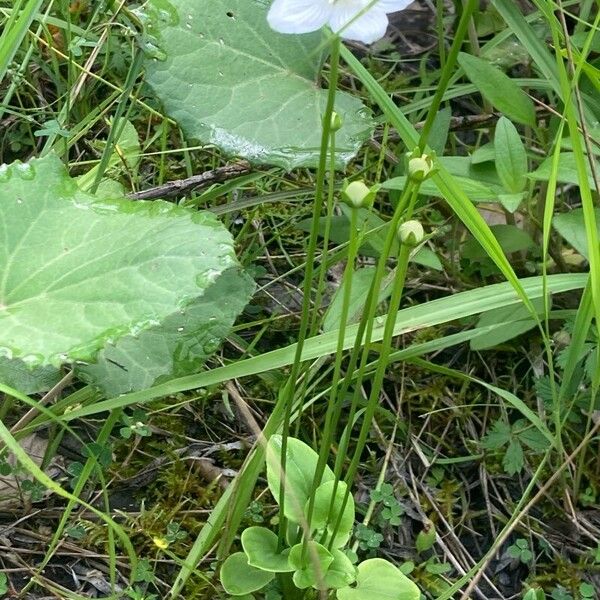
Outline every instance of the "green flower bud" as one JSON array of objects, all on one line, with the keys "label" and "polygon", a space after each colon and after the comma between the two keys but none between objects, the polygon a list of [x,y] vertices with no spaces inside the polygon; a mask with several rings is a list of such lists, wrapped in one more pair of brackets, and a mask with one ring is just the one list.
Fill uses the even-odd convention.
[{"label": "green flower bud", "polygon": [[409,246],[415,246],[422,242],[425,234],[423,227],[419,221],[413,220],[402,223],[398,228],[398,236],[402,244]]},{"label": "green flower bud", "polygon": [[420,156],[409,155],[408,166],[408,177],[415,182],[419,183],[431,176],[434,172],[433,158],[431,156],[424,154]]},{"label": "green flower bud", "polygon": [[342,190],[342,198],[348,205],[354,208],[366,208],[370,207],[380,186],[376,185],[370,188],[365,183],[363,180],[358,180],[348,183]]},{"label": "green flower bud", "polygon": [[343,123],[342,117],[336,112],[334,111],[331,115],[330,130],[331,132],[335,132],[339,131],[342,127]]}]

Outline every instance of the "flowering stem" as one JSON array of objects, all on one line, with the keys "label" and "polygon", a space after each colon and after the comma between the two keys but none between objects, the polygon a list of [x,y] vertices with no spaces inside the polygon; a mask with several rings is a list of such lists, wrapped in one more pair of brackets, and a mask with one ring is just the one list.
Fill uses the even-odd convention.
[{"label": "flowering stem", "polygon": [[[344,379],[339,397],[344,398],[354,379],[356,367],[361,349],[363,353],[360,365],[358,370],[359,376],[355,383],[355,391],[353,395],[348,420],[349,426],[351,427],[356,413],[360,392],[360,387],[362,380],[361,376],[364,370],[371,347],[371,340],[376,311],[378,306],[381,286],[385,272],[385,268],[396,236],[396,230],[401,219],[412,189],[410,181],[403,192],[389,225],[381,254],[379,258],[366,302],[365,307],[358,329]],[[345,436],[342,440],[337,454],[334,472],[338,480],[341,475],[341,471],[349,440],[349,436]]]},{"label": "flowering stem", "polygon": [[[379,398],[392,347],[392,341],[396,318],[402,296],[407,271],[411,248],[408,244],[400,243],[397,267],[387,316],[384,327],[384,333],[381,345],[381,350],[365,413],[358,440],[351,463],[345,478],[346,482],[350,485],[355,475],[371,424]],[[406,219],[411,218],[418,191],[418,185],[413,184],[410,196],[409,207],[406,214]],[[366,365],[361,364],[361,368],[357,379],[356,388],[360,389],[365,373]],[[363,356],[366,360],[369,356],[364,352]]]},{"label": "flowering stem", "polygon": [[[348,487],[346,496],[339,511],[331,538],[335,539],[348,498],[348,493],[356,473],[378,403],[379,397],[392,348],[393,334],[404,286],[411,249],[408,244],[400,243],[397,266],[388,313],[385,323],[380,355],[378,361],[356,447],[349,467],[344,479]],[[371,345],[370,343],[378,300],[379,290],[387,257],[393,241],[397,234],[398,225],[401,217],[409,219],[412,215],[418,194],[419,184],[409,179],[391,224],[387,239],[390,243],[378,264],[378,270],[382,273],[371,290],[372,294],[367,315],[368,324],[359,371],[356,380],[348,422],[348,428],[352,427],[365,374]],[[339,477],[350,438],[349,434],[344,436],[338,452],[335,468],[336,482]],[[331,516],[334,494],[328,511]],[[348,370],[348,374],[351,378],[354,374]],[[406,214],[403,210],[408,202]]]},{"label": "flowering stem", "polygon": [[308,244],[303,293],[301,320],[295,355],[290,374],[279,399],[284,405],[284,413],[282,429],[281,464],[283,475],[281,479],[279,494],[279,530],[278,534],[279,546],[283,547],[286,528],[286,519],[284,514],[285,502],[285,472],[287,444],[295,387],[302,363],[301,358],[310,323],[311,293],[315,259],[319,230],[319,224],[324,202],[325,179],[327,168],[327,160],[331,128],[331,119],[334,109],[339,67],[340,41],[339,37],[333,37],[331,44],[330,71],[329,89],[324,117],[314,203],[310,234]]},{"label": "flowering stem", "polygon": [[348,318],[352,287],[352,278],[354,274],[354,265],[357,255],[361,237],[358,233],[358,208],[351,208],[350,237],[347,260],[342,281],[343,291],[342,305],[338,333],[337,346],[335,356],[333,377],[328,405],[325,418],[325,422],[318,460],[313,480],[306,517],[308,523],[311,522],[314,506],[315,492],[321,481],[329,455],[329,450],[339,418],[342,404],[338,400],[338,393],[344,349],[345,333]]},{"label": "flowering stem", "polygon": [[327,210],[327,216],[324,229],[321,255],[322,257],[315,299],[315,309],[313,312],[310,331],[311,335],[317,334],[317,326],[318,318],[323,296],[323,291],[327,269],[325,267],[328,250],[334,205],[336,156],[335,130],[330,130],[330,158],[328,187]]},{"label": "flowering stem", "polygon": [[[389,226],[382,250],[365,304],[365,308],[357,331],[356,338],[346,369],[346,373],[340,390],[335,397],[337,406],[333,413],[330,427],[332,432],[336,430],[341,411],[341,404],[355,376],[355,370],[361,348],[363,352],[348,417],[348,430],[353,425],[357,410],[361,385],[371,347],[371,341],[374,321],[379,299],[380,290],[387,262],[395,239],[398,226],[408,203],[412,212],[418,188],[413,181],[409,180],[399,201]],[[330,502],[329,513],[330,519],[345,457],[348,448],[350,436],[349,432],[342,436],[339,446],[334,469],[335,481]],[[335,538],[339,524],[339,519],[330,542]],[[332,388],[337,391],[339,381],[334,381]],[[342,515],[347,499],[346,495],[343,507],[339,514]]]},{"label": "flowering stem", "polygon": [[[309,331],[309,335],[313,336],[317,334],[319,310],[322,304],[323,298],[323,293],[327,268],[327,259],[329,243],[334,206],[335,186],[336,150],[335,135],[336,129],[330,126],[329,157],[329,173],[327,195],[327,207],[321,254],[320,267],[314,303]],[[294,435],[298,436],[299,431],[301,424],[301,417],[303,408],[303,404],[301,403],[298,410],[298,416],[296,420],[296,426]],[[310,381],[310,377],[304,377],[299,398],[304,398]]]}]

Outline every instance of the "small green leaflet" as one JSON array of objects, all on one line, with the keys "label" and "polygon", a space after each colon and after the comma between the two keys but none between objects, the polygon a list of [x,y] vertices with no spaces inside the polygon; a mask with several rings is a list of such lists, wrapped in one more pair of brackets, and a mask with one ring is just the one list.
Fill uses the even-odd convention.
[{"label": "small green leaflet", "polygon": [[533,101],[515,82],[504,73],[484,59],[465,53],[460,52],[458,60],[459,64],[464,70],[467,76],[486,100],[512,120],[526,125],[535,126],[536,122],[536,116]]}]

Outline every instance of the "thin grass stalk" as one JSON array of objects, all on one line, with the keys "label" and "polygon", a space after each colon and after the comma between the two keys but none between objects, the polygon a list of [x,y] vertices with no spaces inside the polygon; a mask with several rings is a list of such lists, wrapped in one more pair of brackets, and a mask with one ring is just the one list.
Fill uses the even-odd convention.
[{"label": "thin grass stalk", "polygon": [[[559,22],[563,28],[562,32],[567,49],[567,66],[564,62],[560,52],[556,51],[556,58],[560,81],[565,99],[565,113],[572,142],[572,148],[575,158],[578,175],[584,218],[584,222],[588,246],[592,297],[593,301],[597,332],[600,338],[600,246],[593,199],[586,166],[587,159],[593,161],[593,154],[587,157],[584,148],[579,130],[578,115],[585,135],[585,115],[580,100],[578,89],[578,81],[585,55],[582,55],[577,70],[574,63],[570,44],[569,35],[564,19],[564,8],[559,0],[560,15]],[[554,22],[552,16],[548,13],[555,48],[560,48],[560,34],[558,26],[552,26]],[[560,406],[556,406],[556,420],[559,426],[561,422]],[[588,51],[592,43],[588,38]],[[596,164],[591,164],[593,174]]]},{"label": "thin grass stalk", "polygon": [[[554,200],[557,188],[557,181],[562,140],[566,120],[561,120],[557,134],[552,159],[551,171],[546,194],[543,223],[543,256],[548,257],[551,229],[554,210]],[[569,351],[567,363],[563,375],[563,381],[557,391],[553,365],[553,356],[548,346],[547,355],[553,399],[553,412],[555,427],[555,434],[559,443],[559,451],[562,450],[563,403],[565,399],[567,387],[566,382],[571,381],[571,374],[575,367],[580,349],[576,356]],[[571,349],[582,347],[591,323],[591,315],[587,316],[586,305],[586,299],[590,292],[588,287],[582,297],[577,317],[578,322],[583,319],[575,328],[575,335],[580,339],[580,344],[571,344]],[[589,54],[594,37],[594,31],[597,27],[600,17],[600,12],[596,17],[596,22],[588,35],[581,52],[582,59],[579,63],[572,79],[569,91],[566,100],[566,104],[570,104],[574,90],[579,81],[585,59]],[[544,284],[545,324],[547,338],[550,339],[549,316],[549,295],[546,289],[547,279],[547,260],[542,260],[542,266],[543,280]],[[578,467],[575,472],[575,478],[572,496],[577,497],[581,478],[581,469],[585,460],[585,448],[578,458]],[[591,418],[587,416],[586,434],[592,425]]]},{"label": "thin grass stalk", "polygon": [[[549,254],[549,248],[557,185],[557,179],[564,127],[564,121],[561,121],[555,140],[555,145],[552,157],[551,175],[549,179],[546,191],[543,220],[542,243],[542,264],[544,315],[544,331],[546,340],[551,340],[550,321],[550,296],[547,289],[547,258]],[[563,455],[561,412],[561,400],[559,390],[557,390],[552,349],[549,344],[545,344],[550,383],[552,396],[554,429],[558,455]]]},{"label": "thin grass stalk", "polygon": [[329,164],[329,168],[327,196],[327,211],[323,235],[321,253],[321,267],[319,271],[315,296],[314,306],[309,333],[312,336],[316,335],[318,328],[320,310],[322,304],[326,272],[326,257],[328,253],[331,229],[331,221],[334,215],[335,176],[336,162],[336,133],[334,128],[330,128]]},{"label": "thin grass stalk", "polygon": [[445,0],[436,0],[436,29],[438,41],[438,54],[440,63],[440,67],[443,71],[447,59],[446,55],[445,36],[444,18]]},{"label": "thin grass stalk", "polygon": [[[335,128],[331,127],[330,131],[329,150],[329,171],[327,197],[327,205],[325,225],[322,244],[320,266],[318,274],[317,286],[309,331],[309,336],[317,335],[318,329],[320,311],[323,299],[323,293],[325,285],[325,278],[327,270],[327,259],[331,227],[331,223],[334,213],[335,179],[336,157]],[[298,397],[303,398],[305,397],[310,378],[306,372]],[[301,424],[301,413],[296,422],[296,429],[294,435],[298,437]],[[301,403],[300,408],[300,414],[303,408]]]}]

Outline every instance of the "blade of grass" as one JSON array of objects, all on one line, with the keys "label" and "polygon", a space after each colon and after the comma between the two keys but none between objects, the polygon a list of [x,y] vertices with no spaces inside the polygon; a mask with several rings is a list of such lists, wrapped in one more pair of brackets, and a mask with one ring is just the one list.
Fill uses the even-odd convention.
[{"label": "blade of grass", "polygon": [[[588,159],[583,138],[586,126],[584,110],[577,87],[581,66],[576,71],[570,51],[570,42],[567,38],[568,59],[566,64],[560,52],[556,52],[556,60],[563,97],[567,99],[565,106],[565,113],[578,175],[579,187],[584,217],[584,222],[589,253],[591,291],[593,300],[596,325],[600,333],[600,243],[596,221],[595,206],[587,169]],[[548,3],[545,8],[546,17],[551,25],[553,40],[556,47],[560,47],[559,24],[554,25],[554,18],[553,7]],[[597,180],[593,155],[589,155],[593,176]],[[565,28],[564,15],[560,24]],[[580,120],[584,133],[580,134],[580,124]],[[563,31],[564,35],[568,37],[568,31]],[[581,56],[580,61],[585,60],[585,56]]]},{"label": "blade of grass", "polygon": [[68,500],[81,505],[101,519],[106,525],[114,531],[121,542],[127,554],[130,561],[132,579],[137,563],[137,557],[131,541],[121,526],[115,522],[111,517],[65,490],[44,472],[38,466],[21,447],[2,421],[0,421],[0,439],[3,443],[13,455],[18,462],[29,474],[50,491]]},{"label": "blade of grass", "polygon": [[[22,0],[18,0],[13,9],[0,37],[0,83],[2,82],[7,73],[8,69],[23,41],[31,24],[43,3],[43,0],[29,0],[25,2]],[[51,0],[50,5],[54,4]]]},{"label": "blade of grass", "polygon": [[[137,403],[145,403],[153,399],[219,383],[227,380],[251,375],[287,366],[293,363],[296,345],[292,345],[206,372],[176,379],[139,392],[134,392],[74,410],[62,417],[67,421]],[[521,303],[511,284],[499,283],[460,293],[407,308],[398,312],[394,336],[411,331],[445,323],[483,312]],[[334,330],[307,340],[302,356],[303,362],[335,353],[338,331]],[[548,277],[548,289],[552,294],[584,288],[588,276],[584,274],[560,274]],[[520,279],[520,286],[525,294],[532,299],[541,297],[543,286],[542,277]],[[354,345],[357,325],[352,325],[346,328],[344,348],[348,349]],[[382,340],[385,317],[379,317],[373,332],[372,341]]]}]

